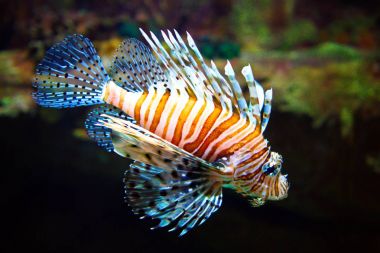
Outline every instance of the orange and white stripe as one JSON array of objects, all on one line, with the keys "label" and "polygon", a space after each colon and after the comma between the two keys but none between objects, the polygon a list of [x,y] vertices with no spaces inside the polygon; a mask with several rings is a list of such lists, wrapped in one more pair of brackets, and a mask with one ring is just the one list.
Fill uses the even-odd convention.
[{"label": "orange and white stripe", "polygon": [[210,162],[213,162],[223,157],[229,157],[233,164],[235,179],[242,182],[241,187],[255,193],[264,198],[275,199],[285,195],[287,190],[287,180],[280,180],[280,175],[272,177],[263,173],[261,167],[268,159],[270,152],[266,141],[263,137],[259,126],[236,112],[228,111],[217,102],[207,98],[201,99],[189,96],[186,92],[181,92],[176,89],[167,89],[163,87],[151,87],[145,92],[129,92],[119,87],[111,81],[105,88],[103,97],[104,101],[115,106],[134,118],[139,125],[191,153]]},{"label": "orange and white stripe", "polygon": [[139,125],[189,152],[209,161],[212,162],[217,160],[223,156],[227,156],[239,151],[241,149],[251,148],[259,139],[263,139],[255,124],[251,123],[246,117],[241,117],[240,114],[229,111],[221,107],[219,103],[208,99],[198,99],[190,96],[186,93],[177,90],[171,91],[168,89],[150,87],[148,91],[140,92],[128,92],[118,86],[112,81],[105,88],[103,99],[107,103],[111,104],[120,109],[135,119]]}]

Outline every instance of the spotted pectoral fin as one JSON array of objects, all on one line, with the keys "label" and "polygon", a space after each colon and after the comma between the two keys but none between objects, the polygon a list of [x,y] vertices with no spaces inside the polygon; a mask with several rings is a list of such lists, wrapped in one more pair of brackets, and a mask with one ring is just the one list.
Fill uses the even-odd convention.
[{"label": "spotted pectoral fin", "polygon": [[[212,213],[216,212],[221,205],[222,201],[222,191],[221,182],[213,180],[198,167],[193,164],[187,166],[175,167],[171,169],[164,169],[139,162],[134,162],[129,170],[125,173],[125,186],[126,200],[136,214],[147,217],[160,220],[159,224],[151,229],[169,226],[169,231],[180,230],[180,236],[185,234],[194,227],[200,225],[208,219]],[[174,160],[172,164],[177,164]]]},{"label": "spotted pectoral fin", "polygon": [[101,125],[112,130],[112,141],[116,152],[123,156],[136,160],[127,172],[125,177],[127,200],[136,213],[160,220],[158,227],[172,226],[172,230],[177,229],[181,230],[181,236],[194,227],[201,224],[214,212],[221,206],[223,180],[221,176],[222,165],[209,163],[168,142],[148,131],[134,124],[130,121],[107,115],[102,115]]},{"label": "spotted pectoral fin", "polygon": [[124,119],[127,119],[133,122],[132,118],[119,109],[111,105],[102,105],[92,110],[90,113],[89,113],[85,122],[85,126],[87,131],[88,136],[93,140],[101,147],[105,149],[110,152],[114,151],[114,145],[111,137],[112,129],[106,127],[99,124],[99,120],[104,117],[100,115],[108,115]]}]

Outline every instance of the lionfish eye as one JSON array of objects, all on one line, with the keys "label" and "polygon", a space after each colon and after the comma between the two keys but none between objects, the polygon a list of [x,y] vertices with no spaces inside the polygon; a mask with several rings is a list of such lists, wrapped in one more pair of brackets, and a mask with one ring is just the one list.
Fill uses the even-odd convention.
[{"label": "lionfish eye", "polygon": [[269,176],[274,176],[278,174],[282,169],[282,165],[280,164],[276,164],[271,166],[267,164],[268,165],[264,165],[262,170],[263,170],[264,173]]},{"label": "lionfish eye", "polygon": [[263,169],[263,171],[266,175],[273,176],[275,171],[277,170],[277,166],[264,166]]}]

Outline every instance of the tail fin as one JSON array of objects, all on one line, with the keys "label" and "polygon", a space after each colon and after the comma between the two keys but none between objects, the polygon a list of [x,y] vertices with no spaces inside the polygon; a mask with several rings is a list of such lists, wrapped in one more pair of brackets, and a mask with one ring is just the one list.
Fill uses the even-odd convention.
[{"label": "tail fin", "polygon": [[111,80],[105,70],[100,58],[90,40],[82,35],[73,35],[67,37],[62,41],[58,43],[48,50],[44,58],[37,66],[33,86],[38,90],[32,94],[34,99],[40,106],[48,107],[63,108],[99,104],[103,103],[102,98],[103,89],[106,83]]}]

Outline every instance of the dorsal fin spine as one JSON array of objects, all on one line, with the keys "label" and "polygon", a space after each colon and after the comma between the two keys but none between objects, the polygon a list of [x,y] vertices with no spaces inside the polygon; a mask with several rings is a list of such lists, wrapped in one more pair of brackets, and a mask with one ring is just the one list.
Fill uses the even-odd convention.
[{"label": "dorsal fin spine", "polygon": [[[191,83],[188,79],[185,73],[183,73],[176,63],[172,60],[168,53],[164,48],[158,39],[154,34],[155,33],[150,32],[152,38],[156,46],[157,46],[161,53],[158,52],[158,50],[155,50],[156,53],[166,66],[169,69],[174,69],[176,73],[176,74],[180,75],[187,84],[191,87]],[[141,30],[141,33],[142,31],[144,37],[148,40],[148,43],[153,43],[145,33]]]},{"label": "dorsal fin spine", "polygon": [[235,101],[230,85],[221,74],[213,61],[211,59],[211,66],[213,71],[211,72],[214,76],[216,78],[221,81],[222,96],[225,101],[226,105],[228,109],[229,110],[233,111],[233,102],[231,101]]},{"label": "dorsal fin spine", "polygon": [[260,112],[258,96],[254,78],[251,67],[252,66],[248,65],[244,67],[243,66],[242,73],[247,83],[248,89],[249,89],[250,99],[250,103],[249,108],[251,112],[252,110],[253,115],[256,116],[257,120],[258,120],[258,124],[260,124]]},{"label": "dorsal fin spine", "polygon": [[[166,35],[164,31],[161,31],[162,34],[165,41],[171,50],[171,53],[174,58],[178,60],[180,64],[185,71],[186,72],[186,76],[188,77],[192,74],[191,73],[195,71],[195,69],[190,67],[185,64],[184,60],[189,62],[189,60],[186,55],[186,53],[182,53],[181,51],[181,47],[177,42],[172,34],[168,30],[169,37]],[[201,91],[191,82],[187,83],[191,89],[190,92],[194,94],[198,97],[201,97]],[[193,66],[193,62],[191,62],[192,64]]]},{"label": "dorsal fin spine", "polygon": [[197,63],[190,53],[185,43],[182,39],[181,37],[176,30],[174,30],[176,37],[181,46],[182,50],[183,49],[185,54],[189,59],[192,65],[196,68],[198,67],[198,64]]},{"label": "dorsal fin spine", "polygon": [[206,64],[197,47],[193,39],[189,33],[187,31],[187,39],[190,47],[196,55],[198,58],[204,71],[210,82],[213,89],[214,89],[215,93],[214,95],[216,96],[221,103],[223,109],[225,109],[227,106],[225,99],[222,96],[223,93],[221,88],[217,82],[216,81],[210,70],[210,67]]},{"label": "dorsal fin spine", "polygon": [[261,127],[261,132],[264,132],[268,124],[270,117],[271,109],[271,105],[273,94],[273,93],[272,89],[270,89],[265,91],[265,95],[263,111],[263,115]]},{"label": "dorsal fin spine", "polygon": [[251,119],[250,115],[248,112],[248,108],[247,103],[242,93],[242,91],[240,85],[236,79],[235,77],[235,73],[229,61],[227,59],[227,63],[225,67],[225,73],[226,75],[229,79],[232,85],[233,89],[233,91],[237,99],[237,103],[239,108],[240,113],[243,117],[247,117],[247,116]]},{"label": "dorsal fin spine", "polygon": [[168,68],[169,67],[168,64],[169,64],[167,60],[158,52],[158,49],[154,42],[150,39],[148,35],[140,28],[140,32],[141,32],[143,36],[151,47],[156,54],[159,58],[162,63]]},{"label": "dorsal fin spine", "polygon": [[[190,53],[189,50],[184,42],[176,30],[174,30],[177,40],[174,37],[172,33],[168,30],[169,37],[173,44],[178,46],[177,47],[178,51],[181,57],[183,57],[186,61],[190,62],[192,67],[188,66],[188,70],[191,69],[191,72],[196,72],[198,68],[198,64],[197,63]],[[193,85],[191,86],[196,94],[198,98],[202,97],[202,89],[205,88],[203,84],[199,84],[201,85]]]},{"label": "dorsal fin spine", "polygon": [[180,54],[185,60],[186,61],[190,61],[187,56],[186,53],[187,50],[184,50],[179,43],[175,38],[172,33],[168,30],[167,31],[170,40],[176,48]]}]

